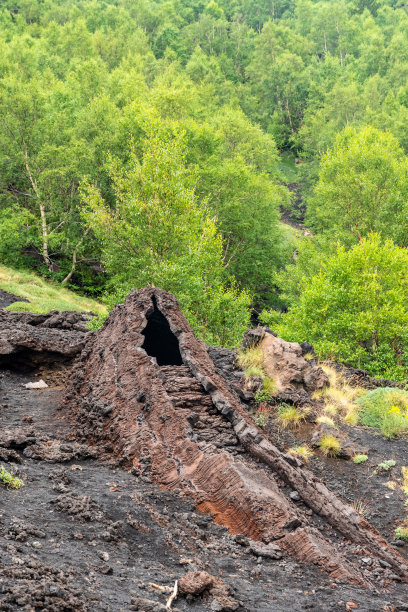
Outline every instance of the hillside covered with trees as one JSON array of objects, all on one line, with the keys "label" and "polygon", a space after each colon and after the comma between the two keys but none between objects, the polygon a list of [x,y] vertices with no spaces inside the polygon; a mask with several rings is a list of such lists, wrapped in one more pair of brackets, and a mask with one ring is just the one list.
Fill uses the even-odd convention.
[{"label": "hillside covered with trees", "polygon": [[[209,344],[237,345],[253,313],[288,340],[312,342],[321,358],[333,358],[367,369],[373,375],[406,381],[408,369],[408,5],[401,0],[137,0],[3,0],[0,9],[0,261],[9,267],[33,269],[78,292],[105,300],[110,307],[134,288],[153,285],[175,293],[194,330]],[[281,222],[282,212],[311,230],[297,233]]]}]

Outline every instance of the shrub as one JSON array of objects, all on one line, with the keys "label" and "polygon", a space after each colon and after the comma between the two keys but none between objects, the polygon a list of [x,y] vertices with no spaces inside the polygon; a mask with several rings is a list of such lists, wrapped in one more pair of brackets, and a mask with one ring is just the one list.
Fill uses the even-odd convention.
[{"label": "shrub", "polygon": [[307,340],[313,344],[320,359],[332,359],[367,369],[371,375],[405,381],[408,373],[408,274],[408,251],[389,240],[382,242],[379,236],[371,235],[347,251],[343,246],[338,246],[337,252],[326,259],[324,266],[316,275],[301,278],[300,287],[300,296],[287,313],[261,312],[261,321],[268,326],[272,320],[276,332],[286,340],[300,342]]},{"label": "shrub", "polygon": [[360,422],[367,426],[380,428],[383,435],[387,438],[391,438],[408,432],[408,392],[403,390],[387,387],[376,389],[368,392],[357,400]]}]

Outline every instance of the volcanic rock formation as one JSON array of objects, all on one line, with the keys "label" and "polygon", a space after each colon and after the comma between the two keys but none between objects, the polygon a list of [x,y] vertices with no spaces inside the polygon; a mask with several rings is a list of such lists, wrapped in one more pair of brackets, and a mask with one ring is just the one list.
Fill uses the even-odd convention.
[{"label": "volcanic rock formation", "polygon": [[65,411],[76,423],[80,438],[96,445],[125,465],[164,487],[192,497],[201,511],[213,513],[216,521],[227,526],[232,533],[242,534],[271,545],[276,553],[287,552],[306,562],[314,563],[335,577],[363,583],[361,572],[337,551],[310,522],[308,514],[292,501],[280,486],[284,483],[296,491],[307,506],[323,517],[348,539],[365,547],[374,556],[388,563],[403,580],[408,580],[408,568],[403,558],[351,507],[345,504],[295,458],[281,452],[264,436],[225,379],[219,376],[203,342],[195,337],[173,296],[158,289],[148,288],[130,294],[124,304],[116,307],[99,332],[88,335],[66,396]]},{"label": "volcanic rock formation", "polygon": [[0,310],[0,366],[6,366],[11,363],[16,368],[29,369],[41,363],[52,363],[63,360],[70,360],[83,349],[86,332],[87,334],[86,322],[89,318],[84,314],[70,311],[64,312],[52,311],[47,314],[19,313],[12,313],[5,310]]}]

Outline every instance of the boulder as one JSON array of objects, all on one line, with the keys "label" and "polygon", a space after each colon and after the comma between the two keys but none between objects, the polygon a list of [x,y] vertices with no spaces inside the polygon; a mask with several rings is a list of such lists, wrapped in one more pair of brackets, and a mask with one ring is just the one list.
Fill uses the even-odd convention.
[{"label": "boulder", "polygon": [[324,371],[318,366],[311,363],[304,358],[301,346],[297,343],[288,342],[269,333],[265,333],[259,345],[262,349],[264,354],[264,365],[266,373],[276,382],[279,391],[283,393],[289,393],[305,391],[309,394],[315,391],[323,388],[329,384],[328,378]]}]

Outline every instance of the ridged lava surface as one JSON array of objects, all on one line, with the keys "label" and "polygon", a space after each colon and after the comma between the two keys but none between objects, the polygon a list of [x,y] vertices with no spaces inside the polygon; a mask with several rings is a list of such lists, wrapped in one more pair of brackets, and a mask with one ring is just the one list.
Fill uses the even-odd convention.
[{"label": "ridged lava surface", "polygon": [[[351,507],[344,504],[296,459],[282,453],[264,437],[225,380],[220,378],[204,344],[194,336],[174,297],[157,289],[150,288],[130,293],[124,304],[115,308],[100,331],[89,335],[67,394],[65,407],[77,422],[79,436],[98,445],[125,465],[131,466],[162,486],[194,498],[199,509],[213,513],[217,522],[227,525],[233,533],[243,533],[255,540],[271,541],[303,561],[316,564],[334,577],[364,583],[359,570],[346,561],[318,531],[309,525],[307,515],[284,494],[278,484],[282,480],[298,491],[304,502],[324,517],[349,539],[363,545],[378,557],[386,560],[403,579],[408,579],[408,570],[402,558]],[[150,356],[142,346],[149,347]]]}]

